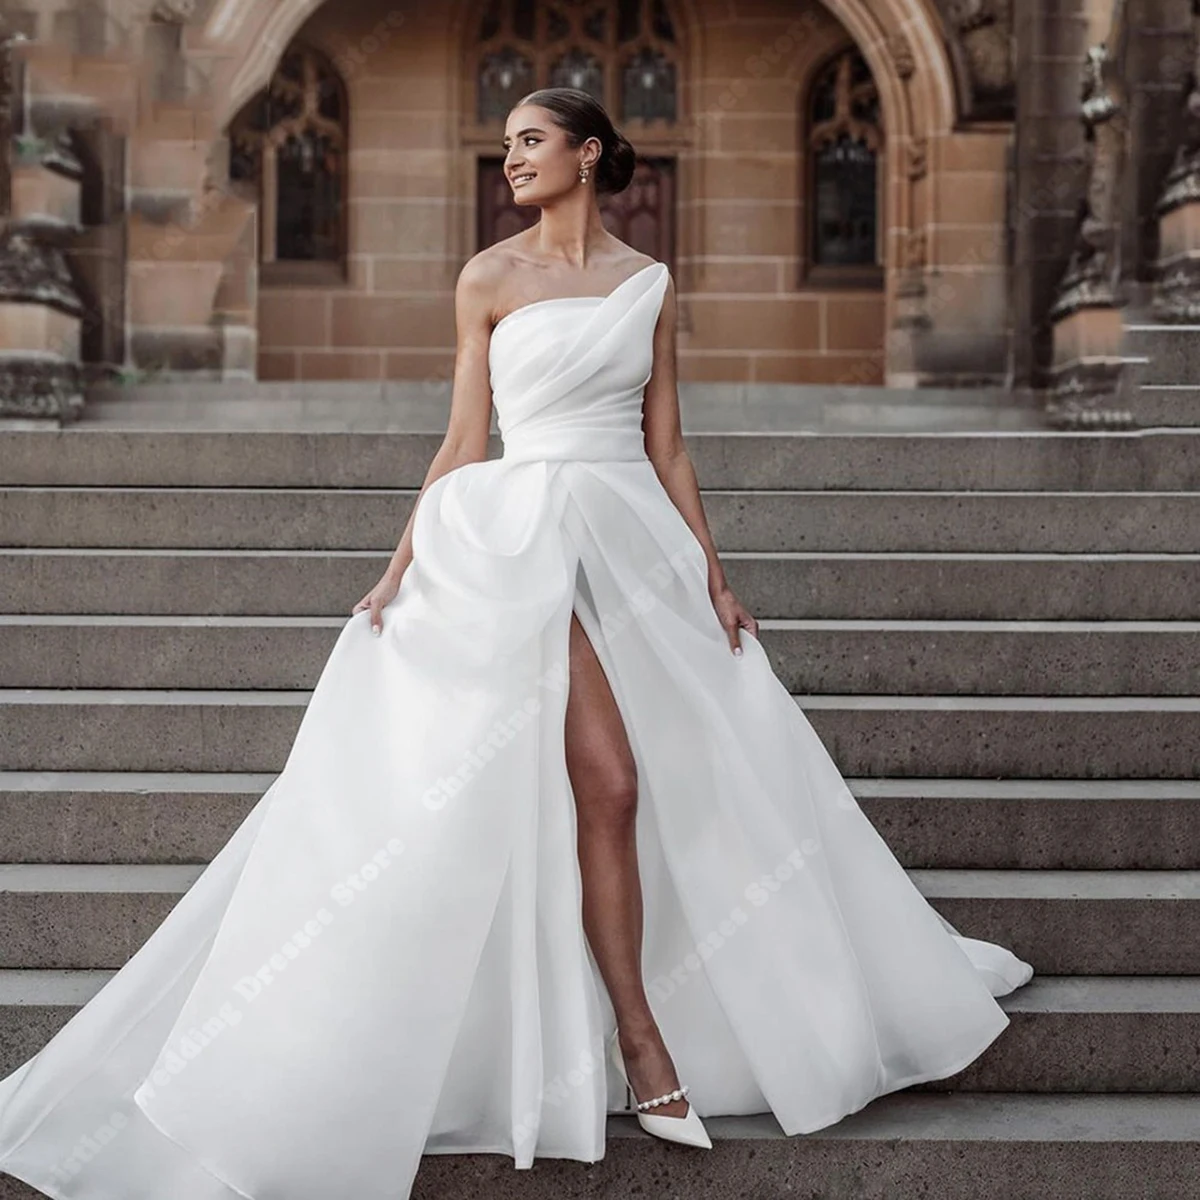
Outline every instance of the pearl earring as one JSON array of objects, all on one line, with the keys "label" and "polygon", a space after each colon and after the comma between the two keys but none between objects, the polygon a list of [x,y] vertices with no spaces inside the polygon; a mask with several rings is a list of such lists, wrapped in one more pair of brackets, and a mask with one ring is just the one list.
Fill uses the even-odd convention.
[{"label": "pearl earring", "polygon": [[589,172],[587,167],[582,167],[579,172],[579,179],[580,183],[586,183]]}]

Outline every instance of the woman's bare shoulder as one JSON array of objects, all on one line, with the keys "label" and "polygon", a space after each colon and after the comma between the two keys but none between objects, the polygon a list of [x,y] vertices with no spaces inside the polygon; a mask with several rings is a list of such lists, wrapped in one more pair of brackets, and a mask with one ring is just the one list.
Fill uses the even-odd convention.
[{"label": "woman's bare shoulder", "polygon": [[491,246],[474,254],[460,269],[457,286],[458,290],[476,294],[490,290],[494,291],[512,268],[513,262],[511,255],[500,250],[498,246]]},{"label": "woman's bare shoulder", "polygon": [[460,270],[456,286],[456,304],[460,313],[490,325],[494,317],[506,280],[510,277],[514,264],[513,255],[496,245],[483,249],[468,259]]}]

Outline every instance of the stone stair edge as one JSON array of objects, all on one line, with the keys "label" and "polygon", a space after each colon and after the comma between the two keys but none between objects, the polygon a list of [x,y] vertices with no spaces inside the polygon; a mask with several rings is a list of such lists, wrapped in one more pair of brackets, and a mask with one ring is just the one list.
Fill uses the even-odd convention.
[{"label": "stone stair edge", "polygon": [[[914,633],[919,632],[1010,633],[1094,633],[1111,634],[1134,633],[1200,633],[1200,620],[1088,619],[991,618],[987,619],[924,618],[762,618],[758,621],[761,630],[783,632]],[[88,628],[247,629],[308,629],[340,627],[351,615],[188,614],[0,613],[0,627]]]},{"label": "stone stair edge", "polygon": [[[974,487],[952,488],[885,487],[881,488],[821,487],[700,487],[701,495],[728,497],[815,497],[832,500],[851,497],[881,501],[891,497],[929,497],[941,502],[962,499],[1006,499],[1016,505],[1047,498],[1087,505],[1108,499],[1149,500],[1185,498],[1200,503],[1200,491],[1185,489],[1097,489],[1085,491],[1067,487],[1060,489],[1029,488],[1015,489]],[[262,485],[184,484],[0,484],[0,497],[9,492],[24,495],[57,495],[72,494],[137,495],[256,496],[260,495],[312,497],[329,496],[411,497],[421,491],[419,486]]]},{"label": "stone stair edge", "polygon": [[[1036,974],[1028,984],[997,1000],[1009,1013],[1073,1012],[1110,1013],[1158,1012],[1165,1013],[1200,1013],[1200,976],[1100,976]],[[65,1006],[81,1002],[79,997],[89,997],[115,975],[115,969],[45,968],[0,968],[0,1007]]]},{"label": "stone stair edge", "polygon": [[[976,695],[855,693],[849,694],[790,694],[800,708],[825,709],[972,711],[1105,712],[1200,712],[1200,696],[1118,696]],[[308,704],[312,689],[289,689],[269,692],[255,689],[21,688],[0,688],[0,708],[6,705],[83,704],[106,705],[120,704],[149,706],[159,704],[251,706],[269,707]]]},{"label": "stone stair edge", "polygon": [[[1200,562],[1200,552],[1066,551],[936,551],[914,550],[869,551],[818,550],[808,551],[728,550],[721,552],[721,560],[787,562],[853,561],[976,562],[1037,562],[1041,563],[1116,562],[1178,563]],[[233,547],[157,546],[135,547],[73,546],[0,546],[0,556],[122,557],[131,559],[174,556],[196,558],[214,557],[240,559],[335,558],[388,558],[388,549],[286,547]]]},{"label": "stone stair edge", "polygon": [[[1200,900],[1200,870],[1107,868],[1071,870],[1027,868],[971,868],[909,868],[906,872],[924,896],[940,900],[972,898],[1030,900],[1138,900],[1165,902]],[[170,864],[136,863],[0,863],[0,893],[183,894],[207,868],[207,863]]]},{"label": "stone stair edge", "polygon": [[[817,443],[878,442],[985,443],[1038,442],[1092,444],[1116,444],[1139,441],[1190,441],[1200,437],[1200,426],[1153,426],[1115,430],[1030,429],[812,430],[702,429],[684,430],[685,438],[707,441],[729,440],[774,442],[789,440]],[[146,440],[290,440],[299,441],[345,439],[415,441],[440,439],[445,431],[389,429],[380,430],[283,428],[259,429],[184,427],[180,428],[124,427],[99,423],[36,427],[7,418],[0,420],[0,438],[29,439],[53,437]],[[492,445],[500,446],[500,436],[494,430],[489,434]],[[1161,391],[1186,385],[1156,385]]]},{"label": "stone stair edge", "polygon": [[[1200,780],[1165,779],[1003,779],[936,777],[878,777],[846,776],[846,782],[855,796],[875,800],[910,800],[914,798],[978,800],[985,799],[1038,800],[1050,803],[1088,798],[1103,801],[1200,799]],[[0,770],[0,796],[25,794],[88,795],[99,798],[112,795],[149,796],[160,795],[221,794],[253,797],[263,795],[277,774],[247,772],[29,771]]]}]

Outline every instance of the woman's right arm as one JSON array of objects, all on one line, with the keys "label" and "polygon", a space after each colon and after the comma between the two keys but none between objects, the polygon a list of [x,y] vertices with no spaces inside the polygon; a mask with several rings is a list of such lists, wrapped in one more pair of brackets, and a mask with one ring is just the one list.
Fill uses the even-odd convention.
[{"label": "woman's right arm", "polygon": [[450,412],[446,434],[429,467],[397,547],[379,582],[353,607],[353,614],[370,609],[372,631],[377,634],[382,630],[382,608],[396,596],[404,573],[412,559],[412,534],[417,508],[429,485],[458,466],[486,459],[492,402],[488,358],[497,272],[486,252],[469,260],[459,274],[455,294],[457,341]]}]

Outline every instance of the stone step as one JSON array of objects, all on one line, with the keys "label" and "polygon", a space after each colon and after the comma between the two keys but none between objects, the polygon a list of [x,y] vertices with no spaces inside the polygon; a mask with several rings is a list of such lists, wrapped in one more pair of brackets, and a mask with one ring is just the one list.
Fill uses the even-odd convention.
[{"label": "stone step", "polygon": [[964,868],[1046,870],[1200,870],[1200,781],[1049,779],[850,778],[848,782],[862,809],[902,864],[909,868]]},{"label": "stone step", "polygon": [[[964,935],[1001,943],[1032,964],[1039,974],[1098,975],[1200,975],[1200,871],[1012,871],[916,869],[909,876],[934,907]],[[135,952],[204,869],[200,865],[12,864],[0,866],[0,969],[85,969],[119,967]]]},{"label": "stone step", "polygon": [[1181,385],[1194,384],[1200,377],[1200,326],[1184,324],[1131,323],[1124,328],[1123,352],[1145,356],[1150,360],[1140,373],[1142,385]]},{"label": "stone step", "polygon": [[760,623],[759,635],[777,674],[791,692],[817,694],[895,693],[921,695],[1185,696],[1200,693],[1200,682],[1192,666],[1200,661],[1200,623],[1109,621],[927,621],[771,620]]},{"label": "stone step", "polygon": [[[1033,697],[853,695],[803,695],[794,697],[844,775],[986,778],[1123,778],[1192,779],[1200,775],[1200,697]],[[0,689],[0,770],[261,772],[282,770],[309,697],[309,692]]]},{"label": "stone step", "polygon": [[[756,1200],[808,1196],[855,1200],[906,1200],[920,1196],[948,1200],[1195,1200],[1195,1162],[1200,1149],[1192,1096],[1171,1094],[1095,1094],[933,1093],[911,1090],[883,1096],[836,1124],[810,1134],[786,1137],[772,1116],[705,1118],[715,1148],[705,1153],[689,1153],[643,1133],[630,1115],[608,1117],[605,1156],[595,1164],[540,1157],[533,1171],[514,1171],[512,1158],[502,1155],[426,1155],[415,1180],[410,1200],[552,1200],[585,1196],[599,1200],[623,1200],[648,1190],[639,1180],[670,1178],[670,1196],[716,1200]],[[42,1193],[7,1176],[0,1176],[0,1200],[42,1200]]]},{"label": "stone step", "polygon": [[[748,608],[760,618],[1024,620],[1200,620],[1200,555],[879,554],[733,551],[721,554],[731,584]],[[390,556],[388,551],[36,549],[0,550],[4,610],[16,613],[305,616],[345,616],[378,579]]]},{"label": "stone step", "polygon": [[1200,426],[1200,385],[1194,382],[1188,384],[1156,386],[1152,385],[1140,386],[1133,404],[1136,417],[1140,424],[1161,427],[1185,427],[1192,428]]},{"label": "stone step", "polygon": [[[83,420],[90,427],[189,430],[306,430],[332,432],[444,431],[450,406],[451,380],[448,375],[419,380],[372,382],[264,382],[242,381],[91,388]],[[1033,392],[994,388],[891,388],[879,386],[701,383],[683,382],[678,389],[684,431],[822,432],[835,434],[952,432],[1042,431],[1048,428],[1044,409]]]},{"label": "stone step", "polygon": [[1135,554],[874,554],[801,552],[721,553],[728,578],[742,600],[756,616],[781,619],[1008,620],[1182,620],[1200,618],[1200,556]]},{"label": "stone step", "polygon": [[[685,438],[702,486],[708,488],[913,490],[1172,491],[1200,489],[1200,432],[1146,431],[1104,434],[1064,432],[828,435],[812,433],[689,433]],[[298,431],[137,431],[77,426],[64,430],[4,430],[0,435],[0,486],[383,488],[419,488],[441,441],[441,433],[326,433]],[[500,438],[492,434],[489,456],[502,454]]]},{"label": "stone step", "polygon": [[[1040,976],[1000,1001],[1012,1023],[975,1063],[951,1078],[918,1085],[908,1091],[912,1095],[951,1091],[966,1093],[1021,1091],[1031,1093],[1142,1092],[1169,1093],[1190,1091],[1200,1062],[1200,979],[1189,977]],[[36,1053],[113,975],[113,970],[0,969],[0,1077]]]},{"label": "stone step", "polygon": [[[769,620],[760,623],[759,635],[778,676],[792,692],[1021,695],[1191,695],[1200,689],[1191,665],[1200,661],[1200,622],[1020,622]],[[0,660],[5,663],[5,684],[15,688],[300,689],[313,687],[348,617],[0,616]]]},{"label": "stone step", "polygon": [[591,1166],[559,1160],[538,1164],[536,1172],[516,1172],[505,1156],[425,1157],[411,1200],[545,1200],[583,1194],[617,1200],[632,1195],[642,1179],[670,1180],[670,1195],[718,1200],[760,1200],[806,1196],[843,1200],[899,1200],[921,1196],[950,1200],[1194,1200],[1194,1164],[1198,1139],[1192,1098],[1163,1095],[1130,1096],[977,1094],[937,1095],[905,1092],[883,1097],[830,1128],[787,1139],[771,1117],[716,1118],[711,1124],[714,1151],[689,1155],[641,1133],[632,1117],[613,1117],[604,1161]]},{"label": "stone step", "polygon": [[[1044,553],[1200,553],[1200,493],[916,492],[829,491],[709,491],[703,500],[714,539],[723,550]],[[415,493],[408,490],[45,488],[0,488],[0,544],[15,547],[394,549],[410,513]]]},{"label": "stone step", "polygon": [[[904,866],[918,868],[1200,870],[1200,781],[893,779],[850,778],[848,782],[864,811]],[[0,772],[0,841],[8,861],[19,863],[205,863],[218,852],[276,776],[269,774],[45,772]]]},{"label": "stone step", "polygon": [[1200,951],[1193,922],[1200,928],[1200,872],[1089,870],[1075,871],[1029,870],[1007,871],[911,869],[910,876],[935,908],[964,935],[1001,944],[1032,964],[1039,974],[1090,975],[1200,975]]}]

